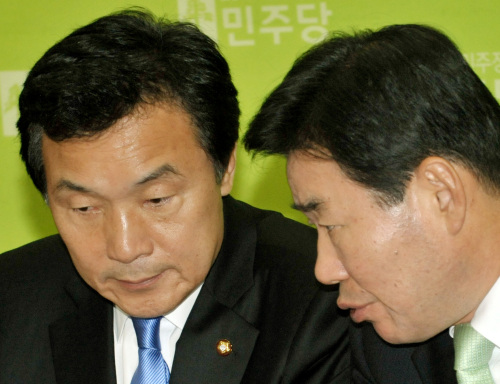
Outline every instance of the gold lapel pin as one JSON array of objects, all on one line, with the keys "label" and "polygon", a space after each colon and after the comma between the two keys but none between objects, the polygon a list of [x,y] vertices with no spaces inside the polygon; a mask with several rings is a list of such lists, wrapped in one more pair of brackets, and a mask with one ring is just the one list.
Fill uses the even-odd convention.
[{"label": "gold lapel pin", "polygon": [[217,342],[216,350],[217,348],[217,353],[222,356],[227,356],[232,353],[233,349],[231,348],[233,347],[230,341],[226,339],[222,339]]}]

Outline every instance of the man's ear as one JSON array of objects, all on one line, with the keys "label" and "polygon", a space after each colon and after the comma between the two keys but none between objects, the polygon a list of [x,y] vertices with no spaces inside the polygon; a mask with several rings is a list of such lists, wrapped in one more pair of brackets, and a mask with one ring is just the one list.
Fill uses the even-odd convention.
[{"label": "man's ear", "polygon": [[445,159],[438,157],[428,157],[419,165],[415,173],[415,180],[417,191],[419,198],[425,199],[427,208],[431,210],[431,214],[435,214],[443,219],[447,229],[450,234],[457,234],[461,229],[465,220],[467,204],[465,187],[457,167]]},{"label": "man's ear", "polygon": [[229,195],[232,189],[233,185],[234,177],[236,166],[236,154],[237,146],[236,144],[231,153],[228,165],[221,181],[221,195],[224,196]]}]

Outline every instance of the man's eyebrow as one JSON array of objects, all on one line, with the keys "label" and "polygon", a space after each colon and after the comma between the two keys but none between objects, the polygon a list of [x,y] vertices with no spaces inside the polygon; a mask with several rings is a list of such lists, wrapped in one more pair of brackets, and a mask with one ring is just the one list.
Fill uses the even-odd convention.
[{"label": "man's eyebrow", "polygon": [[292,204],[291,208],[305,213],[316,211],[319,209],[323,202],[318,200],[312,200],[304,204],[300,204],[296,203]]},{"label": "man's eyebrow", "polygon": [[57,184],[56,187],[56,191],[67,189],[73,191],[87,193],[92,192],[88,189],[84,187],[65,179],[61,179]]},{"label": "man's eyebrow", "polygon": [[181,173],[173,166],[169,164],[166,164],[161,166],[146,176],[136,183],[136,185],[142,185],[168,174],[181,175]]}]

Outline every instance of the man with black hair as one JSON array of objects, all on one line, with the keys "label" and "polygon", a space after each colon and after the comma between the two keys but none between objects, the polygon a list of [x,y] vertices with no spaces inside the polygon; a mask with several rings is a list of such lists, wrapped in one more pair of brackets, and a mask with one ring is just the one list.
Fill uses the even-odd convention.
[{"label": "man with black hair", "polygon": [[[340,284],[338,306],[349,311],[355,323],[372,323],[353,329],[351,340],[355,365],[354,378],[361,382],[423,382],[454,383],[453,361],[459,383],[500,383],[500,257],[496,254],[500,247],[500,107],[496,100],[466,62],[454,43],[442,33],[432,28],[418,25],[392,25],[376,31],[334,35],[311,49],[298,59],[282,82],[269,96],[252,122],[244,140],[247,149],[259,153],[287,156],[287,173],[296,208],[305,213],[318,232],[318,253],[314,274],[324,284]],[[481,367],[468,366],[467,357],[484,350]],[[388,343],[424,343],[410,346],[390,347],[373,334],[373,329]],[[394,368],[394,355],[407,362],[405,369]],[[469,349],[471,339],[480,342],[482,347]]]},{"label": "man with black hair", "polygon": [[349,354],[347,350],[347,319],[336,312],[336,291],[322,290],[314,278],[315,236],[308,228],[272,212],[259,210],[231,198],[239,115],[237,96],[227,65],[214,42],[189,23],[169,22],[139,10],[130,10],[106,16],[73,32],[48,50],[29,73],[20,98],[19,130],[22,156],[28,172],[51,209],[59,234],[0,255],[0,383],[49,383],[169,383],[349,383]]}]

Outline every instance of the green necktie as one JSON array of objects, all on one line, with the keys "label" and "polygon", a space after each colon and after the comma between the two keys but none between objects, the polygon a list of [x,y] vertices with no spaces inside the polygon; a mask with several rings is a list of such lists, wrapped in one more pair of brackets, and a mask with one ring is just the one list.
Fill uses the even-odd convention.
[{"label": "green necktie", "polygon": [[489,369],[488,363],[492,355],[494,344],[473,329],[469,322],[455,326],[454,335],[455,361],[454,367],[457,373],[457,379],[459,384],[494,384],[493,378]]}]

